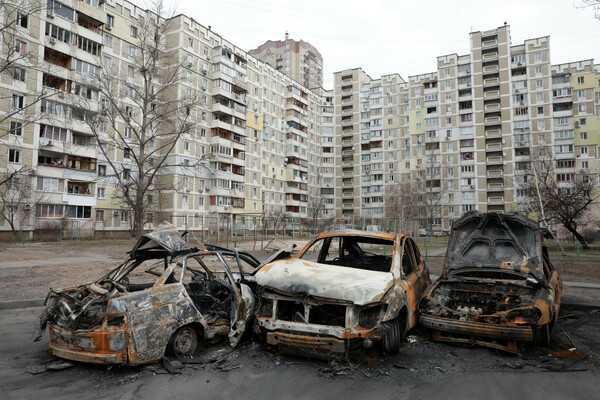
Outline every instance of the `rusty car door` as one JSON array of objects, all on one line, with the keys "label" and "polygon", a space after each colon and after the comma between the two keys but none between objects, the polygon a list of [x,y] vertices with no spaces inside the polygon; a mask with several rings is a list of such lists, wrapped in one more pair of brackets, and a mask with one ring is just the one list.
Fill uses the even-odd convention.
[{"label": "rusty car door", "polygon": [[402,269],[404,276],[404,281],[407,286],[406,290],[407,306],[409,314],[409,319],[408,330],[418,323],[418,314],[417,310],[419,301],[422,295],[429,284],[429,275],[423,260],[414,241],[408,237],[404,237],[402,247]]}]

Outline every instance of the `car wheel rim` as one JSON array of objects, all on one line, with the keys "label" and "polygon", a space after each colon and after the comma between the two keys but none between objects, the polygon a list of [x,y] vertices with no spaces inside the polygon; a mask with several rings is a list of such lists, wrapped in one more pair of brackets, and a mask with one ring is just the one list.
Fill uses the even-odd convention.
[{"label": "car wheel rim", "polygon": [[176,336],[174,342],[174,349],[176,356],[180,357],[190,355],[194,351],[196,346],[196,342],[195,333],[191,329],[187,328],[181,330]]}]

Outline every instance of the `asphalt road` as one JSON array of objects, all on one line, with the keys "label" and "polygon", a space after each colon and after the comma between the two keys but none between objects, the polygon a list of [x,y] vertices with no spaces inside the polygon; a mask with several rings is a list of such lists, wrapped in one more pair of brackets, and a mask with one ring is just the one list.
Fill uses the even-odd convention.
[{"label": "asphalt road", "polygon": [[[48,370],[51,366],[58,366],[47,350],[47,333],[41,342],[31,343],[31,334],[34,321],[41,312],[40,308],[4,310],[0,315],[0,387],[2,398],[13,399],[33,398],[60,399],[88,398],[99,399],[170,398],[239,399],[368,399],[375,398],[398,399],[539,399],[589,399],[600,398],[598,387],[600,372],[600,313],[596,310],[563,310],[571,316],[560,319],[553,336],[555,342],[552,349],[537,349],[522,347],[519,357],[486,349],[432,342],[425,332],[413,332],[398,356],[383,356],[375,349],[353,352],[349,360],[330,362],[282,355],[260,343],[247,340],[231,353],[217,361],[185,367],[170,375],[160,364],[136,368],[95,366],[76,364],[68,369]],[[227,353],[227,345],[215,346],[201,357],[211,362],[221,353]],[[561,330],[565,330],[577,349],[570,352],[572,345]]]}]

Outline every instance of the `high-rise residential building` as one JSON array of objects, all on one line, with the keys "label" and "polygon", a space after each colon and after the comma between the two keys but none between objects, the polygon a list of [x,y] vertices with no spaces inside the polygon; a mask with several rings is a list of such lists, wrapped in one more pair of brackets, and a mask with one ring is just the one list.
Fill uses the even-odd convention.
[{"label": "high-rise residential building", "polygon": [[[532,166],[540,156],[552,160],[557,180],[566,184],[600,172],[600,66],[591,59],[553,66],[550,62],[550,37],[541,37],[512,45],[508,26],[471,34],[470,54],[438,56],[437,70],[406,78],[394,73],[373,79],[360,68],[338,71],[331,90],[322,88],[322,59],[316,49],[288,39],[263,62],[188,16],[180,15],[159,22],[166,28],[162,45],[173,62],[182,65],[181,78],[168,90],[172,99],[189,100],[189,125],[168,155],[168,165],[156,181],[161,190],[147,192],[146,229],[164,218],[187,230],[218,233],[223,226],[258,227],[262,218],[286,223],[316,228],[325,220],[343,224],[353,219],[378,226],[388,219],[382,228],[409,230],[427,226],[434,230],[447,230],[465,211],[527,210],[526,185]],[[126,179],[137,171],[134,160],[141,150],[131,135],[132,122],[137,125],[141,110],[134,91],[142,85],[135,66],[141,52],[137,23],[157,16],[124,0],[112,2],[53,0],[41,11],[20,10],[8,5],[0,10],[4,39],[0,59],[14,61],[0,76],[0,176],[19,171],[0,191],[17,192],[20,186],[29,188],[18,204],[2,202],[3,212],[22,216],[24,232],[41,237],[59,232],[101,237],[127,233],[131,228],[131,209],[118,196],[116,176]],[[104,116],[109,105],[101,89],[105,76],[118,77],[113,97],[125,112],[109,122]],[[315,61],[296,76],[290,71],[294,54]],[[173,131],[168,124],[152,128],[167,136]],[[161,152],[160,143],[147,142],[147,150]],[[98,116],[96,131],[86,122],[89,116]],[[0,224],[3,237],[9,236],[9,223]],[[389,221],[404,219],[410,223],[390,226]],[[411,207],[395,209],[394,199]]]},{"label": "high-rise residential building", "polygon": [[[142,56],[140,21],[156,20],[165,30],[158,47],[168,52],[168,62],[156,70],[154,83],[147,87],[153,94],[161,90],[162,77],[180,65],[179,79],[167,89],[169,97],[184,102],[191,99],[187,111],[189,124],[172,148],[163,146],[175,126],[169,120],[148,129],[163,130],[156,139],[146,143],[144,151],[168,155],[152,189],[146,193],[146,230],[164,217],[183,229],[219,232],[219,226],[246,226],[256,222],[264,215],[285,215],[288,221],[298,223],[307,216],[308,194],[317,184],[315,172],[320,158],[321,97],[288,76],[251,56],[210,29],[181,14],[165,20],[126,1],[103,2],[93,1],[53,0],[43,9],[32,11],[5,7],[1,12],[5,35],[15,44],[15,49],[3,47],[0,57],[20,57],[3,73],[0,82],[1,99],[0,174],[19,171],[8,184],[12,187],[31,187],[30,191],[7,211],[26,217],[22,222],[26,234],[48,232],[51,237],[58,231],[68,235],[73,231],[82,236],[101,237],[131,230],[132,209],[119,196],[117,177],[127,183],[137,173],[135,159],[142,153],[133,129],[141,124],[141,103],[136,89],[144,88],[138,62]],[[116,102],[126,111],[112,120],[105,116],[111,106],[99,88],[113,77]],[[87,122],[91,116],[98,118],[97,132]],[[11,230],[3,221],[0,228],[5,234]],[[104,143],[98,147],[96,136]],[[147,168],[155,167],[150,159]]]},{"label": "high-rise residential building", "polygon": [[257,48],[249,51],[249,54],[266,63],[308,88],[315,88],[323,86],[323,58],[317,49],[309,43],[302,40],[298,41],[289,38],[289,34],[286,32],[284,41],[273,41],[269,40]]},{"label": "high-rise residential building", "polygon": [[343,218],[353,217],[388,217],[385,190],[410,181],[416,189],[417,216],[413,219],[417,226],[438,230],[449,230],[452,222],[469,210],[490,211],[529,210],[524,186],[531,177],[531,166],[542,156],[554,161],[558,181],[569,182],[597,170],[600,67],[591,60],[552,66],[550,62],[550,38],[544,37],[528,40],[519,45],[511,45],[509,27],[505,25],[493,30],[471,33],[471,52],[466,55],[453,54],[437,57],[438,70],[434,72],[410,77],[407,81],[396,75],[387,75],[373,80],[361,68],[334,73],[334,87],[336,134],[336,217]]}]

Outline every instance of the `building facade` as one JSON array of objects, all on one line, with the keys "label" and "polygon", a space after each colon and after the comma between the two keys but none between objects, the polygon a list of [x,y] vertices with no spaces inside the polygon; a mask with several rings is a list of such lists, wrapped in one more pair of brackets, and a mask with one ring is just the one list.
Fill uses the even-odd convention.
[{"label": "building facade", "polygon": [[312,89],[323,86],[323,58],[317,49],[309,43],[302,40],[298,41],[289,38],[287,31],[285,35],[285,40],[281,41],[273,41],[269,40],[257,48],[249,51],[249,54],[266,63],[305,86]]},{"label": "building facade", "polygon": [[[0,11],[4,25],[0,87],[0,175],[9,178],[0,190],[3,213],[12,217],[29,237],[106,237],[126,235],[132,228],[131,208],[123,202],[119,184],[137,173],[136,159],[144,150],[166,155],[165,164],[152,189],[146,193],[146,230],[165,218],[184,230],[219,233],[222,226],[253,231],[267,218],[273,230],[300,223],[317,231],[325,222],[342,224],[358,218],[380,226],[383,219],[402,221],[388,228],[411,230],[423,227],[445,232],[465,211],[529,211],[525,188],[535,162],[542,157],[552,160],[558,181],[567,183],[600,173],[600,67],[592,59],[557,65],[550,64],[550,37],[532,39],[517,45],[511,44],[509,26],[470,34],[471,52],[465,55],[448,54],[437,58],[437,70],[403,79],[398,73],[374,79],[360,68],[335,72],[333,89],[322,89],[322,58],[315,48],[288,38],[268,54],[266,44],[249,54],[185,14],[165,20],[126,1],[53,0],[38,10],[22,10],[10,3]],[[137,62],[143,53],[138,26],[154,17],[165,29],[160,45],[181,69],[180,78],[168,88],[168,97],[185,102],[189,125],[168,149],[151,139],[141,146],[134,134],[145,114],[136,91],[144,87]],[[116,103],[125,112],[109,120],[104,77],[121,77],[114,86]],[[316,60],[301,73],[286,70],[286,54]],[[168,139],[173,126],[168,124],[151,127]],[[0,226],[3,237],[11,236],[11,226],[5,219]],[[173,64],[166,64],[157,76],[169,71]]]},{"label": "building facade", "polygon": [[589,60],[551,66],[549,36],[531,39],[520,45],[511,45],[508,25],[493,30],[471,33],[471,52],[467,55],[452,54],[438,57],[436,72],[409,77],[406,81],[396,74],[373,79],[360,69],[335,72],[334,87],[336,130],[336,217],[357,216],[371,218],[398,217],[390,214],[390,198],[386,199],[386,190],[396,188],[395,193],[408,187],[417,193],[412,219],[418,222],[403,228],[428,227],[434,231],[449,231],[452,222],[468,211],[527,211],[531,209],[525,191],[534,164],[543,157],[552,161],[558,181],[567,183],[599,172],[597,163],[599,102],[600,66]]}]

